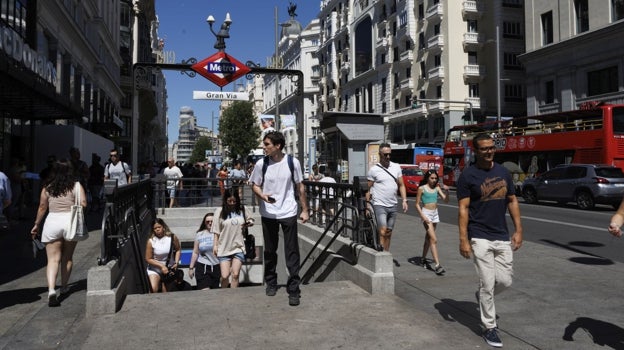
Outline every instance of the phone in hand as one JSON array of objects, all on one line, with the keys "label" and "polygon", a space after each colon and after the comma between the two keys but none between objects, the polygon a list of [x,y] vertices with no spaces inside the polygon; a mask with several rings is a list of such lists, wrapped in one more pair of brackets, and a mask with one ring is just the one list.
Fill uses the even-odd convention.
[{"label": "phone in hand", "polygon": [[276,201],[276,199],[270,196],[268,197],[267,198],[268,202],[271,203],[275,203]]}]

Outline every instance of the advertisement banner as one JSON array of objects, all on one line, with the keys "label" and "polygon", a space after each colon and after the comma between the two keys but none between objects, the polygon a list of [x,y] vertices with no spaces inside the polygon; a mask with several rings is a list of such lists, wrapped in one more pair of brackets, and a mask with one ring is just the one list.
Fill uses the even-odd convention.
[{"label": "advertisement banner", "polygon": [[281,127],[281,131],[289,130],[291,129],[295,129],[296,127],[296,116],[292,114],[289,114],[285,115],[280,115]]}]

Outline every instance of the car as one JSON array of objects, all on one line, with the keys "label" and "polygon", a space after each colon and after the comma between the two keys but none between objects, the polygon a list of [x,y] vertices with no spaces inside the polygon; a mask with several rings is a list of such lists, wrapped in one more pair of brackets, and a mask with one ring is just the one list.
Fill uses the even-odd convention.
[{"label": "car", "polygon": [[424,177],[424,172],[417,165],[409,164],[400,164],[402,172],[402,176],[406,189],[406,193],[409,195],[416,195],[417,193],[420,182]]},{"label": "car", "polygon": [[624,174],[620,168],[608,165],[598,164],[567,164],[558,166],[534,178],[527,178],[522,185],[522,195],[525,202],[534,204],[541,200],[555,201],[561,204],[575,201],[579,208],[584,210],[593,209],[596,204],[608,204],[617,209],[624,193]]}]

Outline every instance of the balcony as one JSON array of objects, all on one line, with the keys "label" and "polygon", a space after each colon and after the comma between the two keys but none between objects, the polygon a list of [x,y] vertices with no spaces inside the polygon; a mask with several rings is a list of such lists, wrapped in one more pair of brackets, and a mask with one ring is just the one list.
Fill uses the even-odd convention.
[{"label": "balcony", "polygon": [[411,64],[413,62],[414,58],[414,54],[412,50],[408,50],[401,53],[400,52],[399,58],[401,62],[406,61],[406,62]]},{"label": "balcony", "polygon": [[341,63],[341,67],[340,67],[342,72],[347,72],[349,71],[351,66],[350,61],[344,61]]},{"label": "balcony", "polygon": [[445,71],[443,66],[439,66],[431,69],[428,72],[428,80],[431,81],[440,81],[444,80],[445,76]]},{"label": "balcony", "polygon": [[321,77],[320,76],[320,72],[316,71],[312,71],[310,77],[312,81],[313,82],[317,82],[319,81]]},{"label": "balcony", "polygon": [[464,20],[471,19],[480,19],[485,8],[482,4],[474,0],[465,0],[462,5],[462,16]]},{"label": "balcony", "polygon": [[409,78],[404,78],[406,79],[401,80],[399,84],[397,84],[397,89],[402,92],[408,92],[408,95],[411,95],[412,92],[414,87],[413,79]]},{"label": "balcony", "polygon": [[468,33],[464,33],[463,46],[464,50],[471,49],[476,49],[482,46],[484,42],[483,36],[480,34],[476,32],[466,32]]},{"label": "balcony", "polygon": [[464,80],[467,81],[481,81],[485,77],[486,71],[485,66],[479,65],[467,65],[465,66],[464,67]]},{"label": "balcony", "polygon": [[387,37],[381,37],[377,39],[376,46],[377,49],[384,49],[388,47],[389,45],[389,41]]},{"label": "balcony", "polygon": [[428,8],[426,12],[425,18],[430,22],[441,21],[444,13],[443,11],[443,7],[441,3],[438,3]]},{"label": "balcony", "polygon": [[427,48],[430,50],[434,51],[438,50],[442,50],[444,46],[444,37],[441,35],[437,35],[428,39],[427,44]]},{"label": "balcony", "polygon": [[469,102],[472,104],[472,108],[475,109],[480,109],[482,108],[481,99],[480,97],[470,97],[463,99],[467,102]]}]

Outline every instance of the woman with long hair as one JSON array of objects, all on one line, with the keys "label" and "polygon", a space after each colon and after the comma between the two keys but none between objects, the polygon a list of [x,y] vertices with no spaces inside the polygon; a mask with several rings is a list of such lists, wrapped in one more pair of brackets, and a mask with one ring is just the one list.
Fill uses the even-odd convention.
[{"label": "woman with long hair", "polygon": [[243,233],[243,228],[252,226],[255,220],[250,217],[250,213],[242,206],[238,191],[234,190],[226,189],[224,193],[222,207],[215,212],[215,217],[217,221],[213,226],[213,231],[215,234],[216,242],[213,249],[215,254],[219,259],[221,272],[221,288],[227,288],[230,284],[233,289],[239,286],[239,276],[242,264],[245,260],[245,243]]},{"label": "woman with long hair", "polygon": [[196,233],[193,250],[189,267],[189,278],[196,278],[198,290],[205,289],[212,289],[219,288],[221,274],[219,261],[213,251],[215,243],[215,235],[212,231],[214,216],[211,211],[204,216],[199,228]]},{"label": "woman with long hair", "polygon": [[[87,206],[87,197],[81,184],[76,185],[76,179],[73,175],[74,170],[70,161],[64,159],[54,163],[52,171],[45,185],[41,190],[38,210],[31,233],[33,240],[39,233],[39,227],[47,211],[48,213],[41,234],[41,242],[45,244],[47,257],[46,273],[48,288],[48,303],[50,307],[60,306],[61,297],[69,291],[68,284],[73,265],[73,255],[77,242],[64,240],[64,234],[68,227],[71,220],[71,207],[75,204],[76,196],[75,189],[77,185],[80,192],[80,204],[83,208]],[[58,294],[56,291],[56,281],[60,265],[61,273],[61,288]]]},{"label": "woman with long hair", "polygon": [[[444,269],[440,264],[437,248],[437,239],[435,230],[439,221],[437,206],[438,196],[448,204],[449,198],[448,187],[445,185],[440,186],[439,181],[439,176],[435,170],[430,170],[425,173],[424,179],[420,182],[417,194],[415,206],[423,222],[426,233],[421,261],[421,265],[426,268],[433,270],[436,274],[441,275],[445,273]],[[430,248],[435,264],[434,268],[430,266],[426,257],[428,252]]]},{"label": "woman with long hair", "polygon": [[[152,294],[160,290],[167,293],[167,287],[162,278],[168,274],[170,270],[177,270],[181,254],[180,243],[177,237],[170,230],[167,224],[160,218],[156,218],[152,227],[152,231],[147,243],[145,255],[145,259],[148,265],[147,271]],[[173,246],[173,252],[170,252]]]}]

